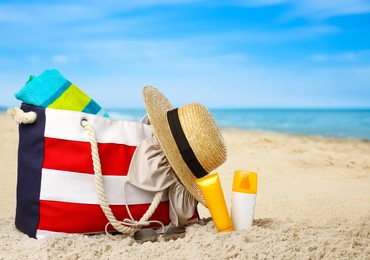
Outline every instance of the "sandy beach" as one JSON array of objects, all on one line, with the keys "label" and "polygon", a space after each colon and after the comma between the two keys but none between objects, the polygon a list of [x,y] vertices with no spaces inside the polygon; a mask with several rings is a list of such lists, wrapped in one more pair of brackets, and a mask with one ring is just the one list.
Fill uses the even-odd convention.
[{"label": "sandy beach", "polygon": [[[234,130],[222,130],[228,150],[228,161],[216,171],[220,174],[223,190],[229,208],[231,203],[231,189],[234,170],[245,170],[258,172],[259,182],[254,224],[251,229],[237,232],[217,233],[213,221],[206,221],[205,225],[195,224],[188,226],[185,238],[174,241],[138,244],[131,238],[118,235],[114,241],[104,234],[96,235],[65,235],[38,240],[32,239],[16,230],[14,224],[18,134],[16,125],[8,115],[0,114],[0,174],[1,178],[0,191],[0,216],[1,220],[0,235],[0,259],[188,259],[370,259],[370,141],[351,139],[341,139],[287,135],[275,133]],[[210,216],[207,209],[200,208],[201,217],[206,218]]]}]

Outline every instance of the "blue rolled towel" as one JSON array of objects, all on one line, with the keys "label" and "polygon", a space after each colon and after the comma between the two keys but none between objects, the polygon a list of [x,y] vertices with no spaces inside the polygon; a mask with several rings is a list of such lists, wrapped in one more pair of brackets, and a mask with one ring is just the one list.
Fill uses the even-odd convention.
[{"label": "blue rolled towel", "polygon": [[68,110],[79,111],[109,117],[108,113],[103,110],[99,104],[98,104],[75,85],[63,77],[63,76],[57,69],[49,69],[51,70],[46,70],[38,77],[31,75],[28,81],[20,91],[15,94],[15,97],[25,103],[37,106]]}]

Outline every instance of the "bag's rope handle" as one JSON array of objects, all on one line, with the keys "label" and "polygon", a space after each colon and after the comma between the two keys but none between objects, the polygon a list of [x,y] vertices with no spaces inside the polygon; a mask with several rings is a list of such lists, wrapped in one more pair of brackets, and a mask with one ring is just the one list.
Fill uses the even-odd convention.
[{"label": "bag's rope handle", "polygon": [[23,110],[18,107],[13,107],[15,108],[9,108],[7,112],[18,124],[31,124],[35,122],[37,118],[37,114],[36,113],[32,111],[28,112],[24,112]]},{"label": "bag's rope handle", "polygon": [[147,221],[153,214],[160,202],[164,191],[160,191],[156,193],[150,206],[146,212],[143,216],[139,221],[130,220],[118,221],[115,217],[107,202],[104,190],[104,185],[98,149],[95,132],[94,130],[86,118],[82,118],[81,123],[82,127],[86,130],[91,146],[91,151],[95,176],[95,183],[98,196],[99,203],[102,209],[110,224],[118,231],[124,234],[128,235],[138,230],[141,226],[145,226],[149,225],[151,221]]}]

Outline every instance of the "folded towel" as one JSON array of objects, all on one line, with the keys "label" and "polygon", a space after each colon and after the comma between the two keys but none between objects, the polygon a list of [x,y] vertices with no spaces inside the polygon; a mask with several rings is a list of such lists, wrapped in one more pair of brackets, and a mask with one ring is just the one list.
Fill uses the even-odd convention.
[{"label": "folded towel", "polygon": [[63,76],[57,69],[45,70],[39,77],[31,75],[28,81],[22,89],[14,95],[15,97],[25,103],[36,106],[67,110],[80,111],[92,114],[103,115],[101,116],[109,117],[109,115],[92,99],[88,96],[75,85],[63,77]]}]

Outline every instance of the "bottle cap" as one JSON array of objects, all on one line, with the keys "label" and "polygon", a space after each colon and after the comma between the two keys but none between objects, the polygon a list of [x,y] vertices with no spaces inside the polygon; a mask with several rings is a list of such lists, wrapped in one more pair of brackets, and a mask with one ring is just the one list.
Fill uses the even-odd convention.
[{"label": "bottle cap", "polygon": [[253,194],[257,194],[257,182],[258,176],[257,178],[257,173],[244,171],[235,171],[234,175],[233,186],[232,191],[237,192]]}]

